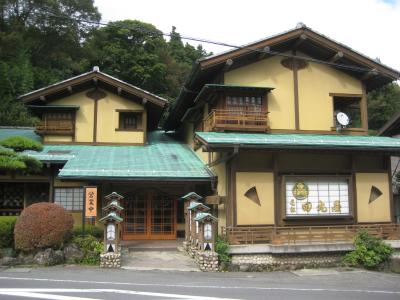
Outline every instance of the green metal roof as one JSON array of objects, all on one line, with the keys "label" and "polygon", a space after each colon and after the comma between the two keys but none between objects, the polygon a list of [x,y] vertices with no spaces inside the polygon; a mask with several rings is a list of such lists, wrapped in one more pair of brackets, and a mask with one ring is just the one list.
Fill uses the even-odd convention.
[{"label": "green metal roof", "polygon": [[209,213],[201,213],[197,214],[197,215],[194,220],[196,221],[200,221],[201,222],[205,220],[211,220],[212,222],[216,222],[218,219]]},{"label": "green metal roof", "polygon": [[301,134],[292,134],[244,133],[203,132],[196,132],[196,136],[199,140],[208,145],[218,147],[222,147],[226,146],[230,147],[235,145],[268,147],[269,148],[297,148],[328,149],[332,148],[366,150],[385,150],[389,151],[400,152],[400,139],[385,137],[371,136],[327,135]]},{"label": "green metal roof", "polygon": [[187,209],[189,210],[198,209],[206,211],[209,211],[210,209],[210,208],[203,204],[198,202],[194,202],[192,203],[191,203]]},{"label": "green metal roof", "polygon": [[116,222],[119,223],[123,221],[123,220],[124,219],[119,216],[114,212],[110,212],[110,213],[99,220],[99,222],[103,223],[104,222],[108,220],[111,220]]},{"label": "green metal roof", "polygon": [[[78,145],[44,145],[44,149],[41,153],[29,151],[28,154],[43,161],[57,161],[63,158],[68,161],[60,171],[58,177],[65,179],[73,178],[114,179],[118,178],[123,179],[146,179],[169,180],[210,180],[211,174],[205,165],[188,146],[175,140],[167,134],[160,131],[149,133],[149,144],[142,146],[100,146]],[[69,154],[49,154],[49,151],[70,151]]]},{"label": "green metal roof", "polygon": [[30,138],[36,141],[41,142],[41,140],[40,136],[36,135],[34,131],[34,128],[28,127],[4,127],[0,126],[0,140],[2,140],[12,136],[21,136],[25,137]]}]

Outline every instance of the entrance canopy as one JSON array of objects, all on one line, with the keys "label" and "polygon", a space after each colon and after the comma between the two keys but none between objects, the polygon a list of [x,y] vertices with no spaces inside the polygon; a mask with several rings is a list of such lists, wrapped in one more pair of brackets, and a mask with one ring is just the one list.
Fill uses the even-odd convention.
[{"label": "entrance canopy", "polygon": [[188,146],[177,141],[167,134],[159,131],[149,133],[149,144],[142,146],[101,146],[79,145],[44,145],[43,152],[35,152],[31,151],[27,154],[45,162],[60,162],[64,160],[65,164],[59,173],[58,177],[62,179],[125,180],[144,180],[187,181],[211,181],[212,174],[204,164]]}]

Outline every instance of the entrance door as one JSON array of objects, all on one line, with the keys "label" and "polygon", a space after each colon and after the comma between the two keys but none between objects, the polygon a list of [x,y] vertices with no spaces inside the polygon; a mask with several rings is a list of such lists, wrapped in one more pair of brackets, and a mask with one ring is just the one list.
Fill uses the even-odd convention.
[{"label": "entrance door", "polygon": [[176,201],[169,196],[155,191],[140,191],[142,192],[135,193],[125,198],[124,205],[124,220],[122,226],[122,240],[148,239],[176,239]]}]

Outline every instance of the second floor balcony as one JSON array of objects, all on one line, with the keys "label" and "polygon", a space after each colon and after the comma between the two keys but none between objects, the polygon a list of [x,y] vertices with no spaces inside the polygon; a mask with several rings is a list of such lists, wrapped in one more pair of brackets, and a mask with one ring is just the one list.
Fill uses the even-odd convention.
[{"label": "second floor balcony", "polygon": [[204,119],[203,124],[203,131],[246,131],[261,132],[265,132],[269,130],[268,113],[267,111],[257,111],[235,110],[231,110],[215,109]]}]

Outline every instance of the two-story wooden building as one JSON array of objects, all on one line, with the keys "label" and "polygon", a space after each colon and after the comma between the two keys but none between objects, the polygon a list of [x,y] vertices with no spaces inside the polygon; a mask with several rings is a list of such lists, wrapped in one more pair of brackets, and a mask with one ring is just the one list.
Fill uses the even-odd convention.
[{"label": "two-story wooden building", "polygon": [[368,224],[371,229],[389,236],[394,219],[389,156],[400,152],[400,140],[391,138],[368,136],[367,92],[400,78],[400,73],[302,25],[293,30],[220,54],[205,58],[196,62],[174,106],[170,108],[163,132],[157,130],[159,119],[167,104],[167,100],[96,70],[24,95],[20,98],[41,120],[34,133],[28,129],[0,129],[0,138],[23,133],[44,142],[44,151],[30,154],[46,164],[42,175],[22,176],[0,175],[1,203],[0,212],[7,214],[20,211],[24,206],[36,201],[50,200],[60,204],[73,212],[78,223],[81,219],[84,186],[97,186],[99,193],[98,199],[113,191],[125,196],[122,239],[175,239],[183,229],[183,205],[177,199],[192,190],[204,196],[206,204],[213,206],[213,213],[218,216],[219,227],[228,234],[233,243],[242,243],[280,241],[291,233],[301,232],[293,238],[306,237],[310,239],[332,239],[346,237],[346,232],[354,232],[358,226]]},{"label": "two-story wooden building", "polygon": [[[229,51],[199,60],[195,65],[166,121],[165,130],[179,130],[182,136],[217,176],[218,183],[213,200],[218,202],[218,213],[219,225],[224,227],[232,242],[245,242],[270,241],[297,231],[301,233],[298,237],[327,239],[334,230],[340,229],[354,231],[359,224],[390,224],[394,222],[393,203],[391,188],[390,154],[399,152],[400,144],[396,139],[368,135],[367,92],[399,78],[400,73],[394,70],[300,24],[293,30]],[[313,236],[314,229],[319,231]],[[326,233],[321,235],[321,228]]]},{"label": "two-story wooden building", "polygon": [[35,129],[0,128],[0,139],[15,135],[22,135],[41,141],[44,145],[43,151],[39,153],[32,151],[28,154],[44,162],[43,174],[26,176],[0,175],[0,213],[4,215],[17,214],[29,204],[40,201],[50,201],[62,205],[73,214],[76,224],[81,224],[85,185],[97,187],[98,213],[96,220],[100,218],[105,195],[115,191],[124,196],[124,221],[122,229],[122,238],[126,240],[135,239],[174,239],[184,233],[183,203],[178,200],[183,194],[193,190],[209,193],[213,176],[189,147],[176,139],[173,134],[167,134],[157,129],[159,120],[164,109],[168,104],[167,100],[101,72],[96,66],[92,71],[21,96],[20,100],[27,105],[40,120]]}]

